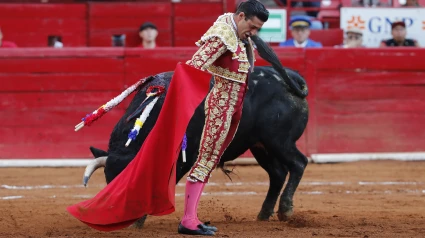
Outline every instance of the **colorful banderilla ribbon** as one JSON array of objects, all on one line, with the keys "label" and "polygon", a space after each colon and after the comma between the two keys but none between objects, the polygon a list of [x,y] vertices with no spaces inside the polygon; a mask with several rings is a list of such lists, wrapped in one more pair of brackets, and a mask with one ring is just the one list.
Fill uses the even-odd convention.
[{"label": "colorful banderilla ribbon", "polygon": [[140,80],[128,88],[119,95],[108,102],[104,105],[100,107],[96,110],[91,113],[92,114],[87,114],[83,119],[82,117],[82,122],[81,122],[75,126],[75,131],[79,130],[85,126],[90,126],[93,122],[97,120],[113,108],[119,104],[128,96],[132,93],[140,86],[144,84],[147,80],[151,78],[152,77],[147,77]]},{"label": "colorful banderilla ribbon", "polygon": [[140,109],[142,112],[140,116],[136,120],[133,128],[128,135],[128,139],[125,145],[127,148],[131,142],[131,141],[135,140],[140,131],[153,108],[155,104],[158,100],[159,99],[159,95],[163,93],[166,89],[162,86],[150,86],[146,92],[147,97],[144,100],[141,104]]}]

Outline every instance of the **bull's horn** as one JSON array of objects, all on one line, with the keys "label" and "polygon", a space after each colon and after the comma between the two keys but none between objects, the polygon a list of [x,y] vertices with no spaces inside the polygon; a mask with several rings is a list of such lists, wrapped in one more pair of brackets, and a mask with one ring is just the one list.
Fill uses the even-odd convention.
[{"label": "bull's horn", "polygon": [[107,156],[103,156],[95,159],[87,165],[84,173],[83,182],[83,183],[86,188],[89,179],[94,172],[96,170],[101,167],[105,167],[106,166],[106,162]]}]

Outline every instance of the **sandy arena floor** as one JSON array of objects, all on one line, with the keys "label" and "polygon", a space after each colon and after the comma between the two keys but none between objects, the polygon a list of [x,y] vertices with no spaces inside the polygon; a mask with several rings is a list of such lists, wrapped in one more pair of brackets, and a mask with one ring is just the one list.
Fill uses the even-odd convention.
[{"label": "sandy arena floor", "polygon": [[[219,171],[215,171],[209,185],[205,189],[206,195],[202,197],[199,210],[200,219],[209,220],[219,228],[218,237],[378,237],[425,237],[425,162],[407,162],[381,161],[379,162],[360,162],[340,164],[309,164],[294,199],[294,216],[289,222],[279,222],[276,215],[268,222],[259,222],[255,220],[268,188],[268,177],[265,171],[256,166],[241,166],[234,168],[238,176],[233,175],[233,183]],[[110,233],[99,232],[90,228],[72,217],[66,211],[67,206],[94,196],[105,185],[102,169],[98,170],[90,180],[88,189],[80,185],[84,168],[2,168],[0,172],[0,237],[183,237],[177,234],[177,226],[182,215],[184,186],[180,183],[176,190],[176,213],[161,217],[149,217],[143,229],[139,230],[133,227]]]}]

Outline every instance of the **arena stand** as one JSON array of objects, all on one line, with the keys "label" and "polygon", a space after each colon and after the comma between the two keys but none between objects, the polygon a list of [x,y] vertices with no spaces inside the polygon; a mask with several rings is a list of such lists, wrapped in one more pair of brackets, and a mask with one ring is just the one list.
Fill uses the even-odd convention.
[{"label": "arena stand", "polygon": [[[219,14],[234,7],[234,1],[183,1],[175,4],[168,1],[119,3],[79,2],[69,0],[66,4],[38,4],[34,3],[18,4],[0,4],[0,22],[8,40],[14,41],[22,48],[14,49],[2,49],[0,54],[1,110],[0,166],[40,166],[79,166],[88,163],[84,158],[92,158],[88,146],[106,149],[110,131],[123,112],[130,99],[110,112],[92,126],[77,132],[72,131],[83,116],[102,105],[142,77],[174,69],[177,62],[187,60],[196,49],[193,44]],[[335,49],[326,47],[322,49],[275,49],[283,64],[298,71],[306,78],[309,88],[310,120],[306,131],[298,143],[301,150],[316,162],[324,162],[357,159],[369,159],[388,158],[413,160],[425,158],[423,142],[425,138],[421,123],[424,119],[425,49]],[[155,50],[136,49],[138,26],[145,20],[153,20],[160,29],[159,45],[165,46]],[[323,42],[325,46],[332,46],[342,41],[342,30],[337,28],[312,31],[312,39]],[[127,33],[128,48],[110,48],[110,34]],[[57,34],[63,36],[65,48],[61,49],[45,48],[48,36]],[[57,162],[36,160],[60,158]],[[264,61],[258,58],[257,65],[265,65]],[[248,151],[243,157],[253,157]],[[195,27],[186,27],[189,23]],[[140,11],[147,12],[141,16]]]},{"label": "arena stand", "polygon": [[53,35],[61,36],[65,47],[97,46],[95,47],[111,46],[111,37],[115,34],[126,34],[126,46],[134,47],[140,44],[138,33],[139,26],[146,21],[150,21],[157,25],[159,32],[158,45],[163,47],[170,46],[193,46],[195,41],[207,30],[211,22],[215,20],[220,13],[227,12],[227,6],[221,1],[183,1],[175,4],[169,1],[158,1],[120,2],[98,2],[68,1],[68,3],[43,4],[36,1],[30,1],[34,3],[16,3],[0,4],[0,25],[7,39],[16,43],[21,47],[47,47],[48,36]]},{"label": "arena stand", "polygon": [[87,46],[87,8],[85,4],[0,4],[0,26],[4,34],[5,40],[9,40],[14,42],[20,47],[47,47],[48,35],[57,35],[62,36],[66,47]]},{"label": "arena stand", "polygon": [[[154,2],[150,1],[102,2],[57,0],[50,4],[42,3],[38,0],[29,0],[24,3],[14,3],[0,4],[0,25],[7,39],[16,43],[20,47],[43,47],[47,46],[49,36],[60,36],[65,47],[80,47],[85,46],[98,47],[111,46],[111,36],[118,34],[126,34],[126,47],[136,47],[140,42],[138,35],[138,28],[144,21],[152,21],[159,28],[158,45],[163,47],[170,46],[193,46],[195,41],[207,30],[211,22],[216,19],[218,15],[224,12],[233,11],[236,5],[235,1],[207,0],[200,1],[184,0],[176,3],[163,0]],[[339,27],[339,18],[328,19],[323,13],[324,18],[317,18],[325,23],[330,22],[329,29],[311,31],[311,39],[321,42],[325,46],[333,46],[342,43],[342,31]],[[320,10],[319,17],[322,12],[330,11],[339,13],[338,5],[332,4],[340,1],[333,1],[331,6],[322,6],[313,10]],[[307,10],[312,8],[292,8],[287,8],[289,18],[292,11]]]}]

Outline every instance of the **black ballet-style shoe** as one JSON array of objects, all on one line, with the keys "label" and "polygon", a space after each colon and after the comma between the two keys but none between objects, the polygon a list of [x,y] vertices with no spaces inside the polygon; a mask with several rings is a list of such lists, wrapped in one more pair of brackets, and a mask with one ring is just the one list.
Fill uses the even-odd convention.
[{"label": "black ballet-style shoe", "polygon": [[[203,224],[199,224],[197,230],[192,230],[185,227],[180,223],[178,227],[178,232],[179,234],[192,235],[197,235],[210,236],[214,236],[215,234],[215,232],[206,228],[207,226]],[[213,227],[216,229],[218,228]]]},{"label": "black ballet-style shoe", "polygon": [[210,222],[208,221],[203,224],[200,224],[200,226],[201,226],[205,229],[212,230],[210,231],[217,232],[218,228],[217,230],[217,227],[213,226],[210,226]]}]

